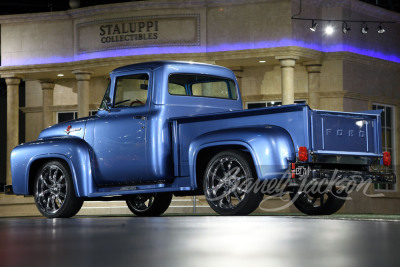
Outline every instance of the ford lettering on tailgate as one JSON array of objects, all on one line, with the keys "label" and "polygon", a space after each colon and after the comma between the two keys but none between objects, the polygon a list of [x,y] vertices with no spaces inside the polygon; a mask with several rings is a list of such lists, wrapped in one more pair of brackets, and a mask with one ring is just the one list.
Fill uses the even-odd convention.
[{"label": "ford lettering on tailgate", "polygon": [[339,116],[336,114],[324,112],[315,112],[314,117],[313,141],[314,147],[314,151],[323,152],[334,151],[339,152],[337,151],[349,152],[347,151],[370,153],[377,153],[378,144],[375,143],[376,137],[375,139],[377,128],[377,117],[374,115],[367,116],[365,115],[351,114]]}]

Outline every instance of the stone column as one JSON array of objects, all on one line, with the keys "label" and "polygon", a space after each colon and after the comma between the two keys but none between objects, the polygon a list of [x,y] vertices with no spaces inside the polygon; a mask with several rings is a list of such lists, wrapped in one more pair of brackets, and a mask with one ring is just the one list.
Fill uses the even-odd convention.
[{"label": "stone column", "polygon": [[77,70],[72,72],[76,77],[77,82],[78,100],[78,118],[89,116],[89,83],[91,75],[94,72]]},{"label": "stone column", "polygon": [[296,56],[280,56],[275,58],[280,61],[281,68],[282,92],[282,105],[294,104],[294,69],[296,61],[300,58]]},{"label": "stone column", "polygon": [[42,90],[43,94],[43,114],[42,112],[43,129],[53,125],[53,113],[50,108],[53,104],[53,96],[55,84],[51,81],[41,81]]},{"label": "stone column", "polygon": [[320,105],[320,98],[319,93],[320,89],[320,75],[322,66],[321,62],[317,61],[312,61],[314,62],[308,62],[304,63],[305,66],[308,73],[308,86],[309,98],[308,105],[313,109],[317,109],[321,108]]},{"label": "stone column", "polygon": [[20,78],[14,77],[5,78],[7,86],[7,157],[6,180],[6,184],[11,186],[12,182],[11,175],[11,170],[10,157],[12,149],[19,144],[19,90]]}]

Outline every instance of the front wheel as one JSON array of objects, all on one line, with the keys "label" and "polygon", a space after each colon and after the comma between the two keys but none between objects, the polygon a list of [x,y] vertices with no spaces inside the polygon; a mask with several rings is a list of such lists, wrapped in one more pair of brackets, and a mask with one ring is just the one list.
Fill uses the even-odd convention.
[{"label": "front wheel", "polygon": [[254,211],[259,205],[263,198],[263,194],[259,190],[255,190],[254,184],[257,180],[252,166],[250,157],[245,153],[241,151],[232,150],[228,150],[219,153],[212,158],[208,164],[205,171],[203,183],[204,194],[211,208],[220,215],[247,215]]},{"label": "front wheel", "polygon": [[138,216],[158,216],[164,213],[168,208],[172,200],[172,193],[155,193],[153,194],[141,194],[135,195],[130,199],[126,201],[127,205],[131,212]]},{"label": "front wheel", "polygon": [[40,168],[35,178],[34,187],[34,198],[36,206],[43,216],[50,218],[66,218],[74,216],[80,209],[82,207],[83,201],[76,196],[69,168],[63,163],[59,161],[49,161]]},{"label": "front wheel", "polygon": [[292,201],[295,207],[300,211],[308,215],[330,215],[337,212],[344,204],[347,197],[347,193],[343,190],[338,190],[335,186],[330,189],[326,189],[314,190],[316,192],[310,192],[313,190],[303,191],[297,189],[293,191],[290,195]]}]

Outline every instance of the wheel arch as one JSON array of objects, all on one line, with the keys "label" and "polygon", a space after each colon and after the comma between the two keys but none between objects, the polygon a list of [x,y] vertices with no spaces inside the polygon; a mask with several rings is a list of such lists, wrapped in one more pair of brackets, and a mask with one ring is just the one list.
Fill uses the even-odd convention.
[{"label": "wheel arch", "polygon": [[71,174],[74,185],[75,193],[77,197],[85,197],[96,190],[92,175],[91,153],[89,147],[85,141],[79,138],[69,138],[59,139],[56,138],[52,139],[45,139],[23,144],[17,147],[12,151],[11,158],[12,186],[16,195],[29,195],[33,194],[32,185],[33,185],[35,176],[40,167],[47,161],[56,160],[62,161],[68,167]]},{"label": "wheel arch", "polygon": [[83,188],[79,184],[77,176],[77,172],[73,162],[65,156],[57,154],[50,155],[46,155],[38,156],[31,160],[28,167],[27,175],[27,179],[28,191],[31,196],[34,192],[34,181],[38,171],[42,166],[48,162],[53,161],[59,161],[63,163],[68,169],[71,175],[72,181],[74,185],[74,189],[75,193],[78,197],[83,196]]},{"label": "wheel arch", "polygon": [[[245,144],[237,142],[239,143],[232,144],[214,143],[208,144],[201,148],[196,157],[195,171],[193,172],[195,175],[195,184],[198,193],[203,194],[203,185],[202,181],[204,176],[204,172],[206,167],[213,156],[220,152],[228,150],[239,150],[244,152],[250,156],[248,157],[253,157],[248,147]],[[255,170],[254,158],[250,163]]]},{"label": "wheel arch", "polygon": [[211,157],[220,151],[232,149],[245,151],[250,156],[252,160],[251,164],[253,165],[258,178],[262,180],[276,178],[286,172],[290,162],[295,162],[296,156],[293,141],[289,133],[284,129],[280,127],[267,125],[269,126],[258,126],[229,129],[222,130],[208,133],[198,137],[190,144],[189,155],[190,173],[193,187],[200,190],[202,186],[201,180],[203,179],[203,171]]}]

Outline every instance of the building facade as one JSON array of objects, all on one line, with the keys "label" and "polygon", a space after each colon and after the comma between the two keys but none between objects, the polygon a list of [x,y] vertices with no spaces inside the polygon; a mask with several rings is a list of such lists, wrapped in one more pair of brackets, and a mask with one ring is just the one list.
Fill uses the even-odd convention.
[{"label": "building facade", "polygon": [[[400,22],[400,14],[389,11],[355,0],[201,0],[197,1],[163,0],[150,0],[89,7],[57,12],[4,16],[0,16],[1,32],[1,61],[0,74],[7,92],[1,99],[7,115],[3,117],[1,128],[6,129],[6,142],[2,145],[6,169],[0,183],[11,184],[9,157],[11,150],[20,142],[35,140],[42,129],[61,121],[95,114],[109,81],[108,74],[113,68],[140,62],[158,60],[179,60],[203,62],[225,66],[235,71],[241,90],[244,108],[249,108],[305,102],[315,109],[346,111],[360,111],[374,109],[384,109],[383,140],[384,149],[392,152],[394,169],[399,177],[400,146],[399,141],[400,93],[400,26],[396,23],[383,24],[386,32],[382,34],[377,33],[377,24],[370,23],[368,34],[362,34],[360,30],[362,23],[349,23],[351,31],[342,34],[342,24],[333,20],[381,21]],[[350,213],[400,213],[400,188],[395,186],[369,187],[350,195],[355,201],[348,201],[342,211]],[[1,196],[0,201],[4,213],[14,214],[10,205],[21,204],[21,214],[30,214],[33,199]],[[259,210],[296,211],[291,207],[285,207],[285,201],[273,199],[263,203],[267,208]],[[316,32],[310,31],[310,20],[292,20],[293,14],[297,18],[322,18],[331,22],[320,21]],[[322,29],[330,23],[335,32],[328,35]]]}]

